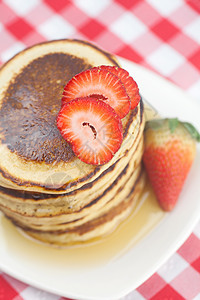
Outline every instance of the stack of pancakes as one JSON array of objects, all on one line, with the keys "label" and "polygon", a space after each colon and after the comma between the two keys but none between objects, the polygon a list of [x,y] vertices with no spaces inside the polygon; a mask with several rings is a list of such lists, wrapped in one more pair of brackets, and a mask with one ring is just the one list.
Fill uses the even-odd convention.
[{"label": "stack of pancakes", "polygon": [[22,229],[30,236],[38,240],[57,245],[72,245],[94,239],[110,232],[124,219],[128,216],[140,195],[144,184],[144,178],[141,166],[141,160],[143,152],[143,140],[144,116],[142,100],[123,120],[123,142],[121,148],[107,164],[100,166],[91,165],[81,162],[74,154],[69,145],[62,137],[56,126],[56,118],[61,106],[61,99],[64,86],[74,75],[94,66],[105,65],[113,65],[118,66],[117,60],[110,54],[86,42],[75,40],[59,40],[36,45],[21,52],[5,64],[0,70],[0,210],[16,225]]}]

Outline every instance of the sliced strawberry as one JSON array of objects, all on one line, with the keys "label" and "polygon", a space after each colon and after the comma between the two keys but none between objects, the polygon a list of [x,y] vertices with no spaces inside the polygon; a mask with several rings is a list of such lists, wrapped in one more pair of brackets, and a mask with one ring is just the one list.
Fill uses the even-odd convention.
[{"label": "sliced strawberry", "polygon": [[86,97],[84,98],[77,98],[63,105],[58,115],[57,122],[57,126],[65,140],[70,143],[76,156],[82,161],[89,164],[100,165],[108,162],[119,149],[121,145],[123,137],[123,129],[121,120],[112,107],[103,101],[95,97]]},{"label": "sliced strawberry", "polygon": [[96,96],[97,98],[102,100],[109,104],[116,112],[120,117],[121,119],[125,117],[128,113],[130,109],[130,99],[120,79],[115,75],[106,70],[96,68],[92,68],[82,72],[73,77],[67,84],[64,89],[62,101],[62,105],[76,98],[90,96]]},{"label": "sliced strawberry", "polygon": [[122,82],[123,83],[128,95],[129,95],[131,103],[131,109],[134,109],[138,104],[141,98],[139,94],[139,89],[137,84],[129,74],[127,71],[119,67],[115,66],[101,66],[97,68],[99,68],[102,70],[106,70],[114,74],[119,77],[119,78]]}]

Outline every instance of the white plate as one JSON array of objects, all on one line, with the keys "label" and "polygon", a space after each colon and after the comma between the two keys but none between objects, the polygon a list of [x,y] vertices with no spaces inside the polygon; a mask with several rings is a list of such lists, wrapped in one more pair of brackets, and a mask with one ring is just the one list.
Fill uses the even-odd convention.
[{"label": "white plate", "polygon": [[[7,224],[5,224],[4,218],[0,215],[0,269],[5,272],[29,284],[47,291],[71,298],[80,299],[95,299],[108,300],[117,299],[125,295],[130,292],[141,284],[150,276],[176,251],[189,235],[200,217],[200,149],[198,145],[198,151],[195,162],[192,168],[182,194],[177,205],[173,211],[165,216],[157,226],[146,236],[121,256],[102,265],[90,265],[86,267],[71,264],[67,265],[61,250],[39,245],[27,240],[21,245],[20,235],[8,232]],[[177,87],[153,73],[127,60],[120,59],[123,67],[128,70],[138,83],[142,95],[164,116],[173,117],[177,116],[184,120],[191,121],[200,131],[200,123],[199,119],[200,109],[200,104],[196,103]],[[41,252],[37,249],[43,247]]]}]

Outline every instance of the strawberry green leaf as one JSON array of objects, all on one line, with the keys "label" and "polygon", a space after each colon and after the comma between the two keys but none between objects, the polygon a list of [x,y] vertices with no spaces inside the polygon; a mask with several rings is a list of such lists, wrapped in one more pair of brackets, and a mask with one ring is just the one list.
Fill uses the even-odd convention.
[{"label": "strawberry green leaf", "polygon": [[197,130],[191,123],[187,122],[183,122],[179,120],[177,119],[179,118],[168,118],[166,119],[153,119],[146,122],[145,129],[150,129],[157,130],[161,128],[164,124],[167,121],[171,133],[175,133],[174,132],[178,126],[178,124],[182,124],[185,128],[190,134],[192,138],[193,138],[198,142],[200,142],[200,134]]},{"label": "strawberry green leaf", "polygon": [[182,122],[182,124],[188,131],[192,137],[193,138],[198,142],[200,142],[200,135],[196,128],[190,123],[186,122]]},{"label": "strawberry green leaf", "polygon": [[150,128],[154,130],[159,129],[163,126],[164,120],[165,119],[153,119],[148,121],[147,120],[145,127],[145,129],[149,129]]},{"label": "strawberry green leaf", "polygon": [[171,133],[175,133],[174,132],[177,127],[179,122],[177,118],[172,118],[168,119],[169,128],[171,132]]}]

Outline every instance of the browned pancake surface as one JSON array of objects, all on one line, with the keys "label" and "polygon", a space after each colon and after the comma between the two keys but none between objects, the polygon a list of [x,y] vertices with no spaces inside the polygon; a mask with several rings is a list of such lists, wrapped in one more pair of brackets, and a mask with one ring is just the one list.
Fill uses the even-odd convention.
[{"label": "browned pancake surface", "polygon": [[20,156],[25,159],[39,162],[44,161],[48,163],[63,161],[69,161],[74,155],[69,145],[61,136],[56,125],[56,117],[61,106],[61,99],[64,86],[74,75],[82,71],[92,67],[83,60],[74,56],[61,53],[52,53],[36,59],[23,69],[13,80],[6,91],[0,114],[0,123],[1,133],[4,137],[3,141],[12,152],[16,152]]}]

